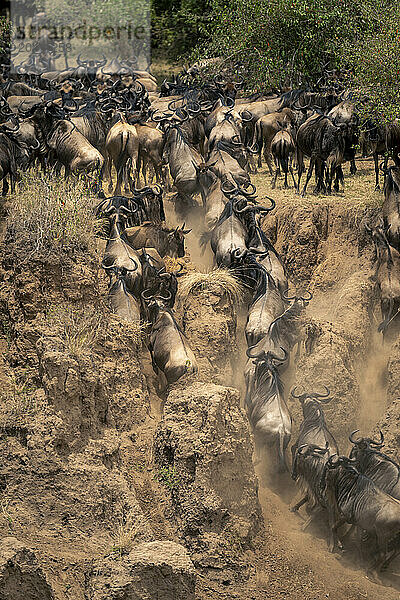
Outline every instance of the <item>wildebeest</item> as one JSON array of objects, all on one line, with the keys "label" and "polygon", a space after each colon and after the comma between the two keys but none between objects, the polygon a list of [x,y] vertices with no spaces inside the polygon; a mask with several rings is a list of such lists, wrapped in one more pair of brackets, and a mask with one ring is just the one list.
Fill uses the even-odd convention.
[{"label": "wildebeest", "polygon": [[48,104],[39,106],[34,110],[31,118],[41,131],[49,149],[60,164],[64,165],[65,169],[65,174],[67,177],[70,173],[85,172],[87,173],[95,171],[98,176],[99,180],[104,161],[102,156],[99,151],[95,149],[79,131],[74,124],[64,118],[65,116],[64,110],[49,102]]},{"label": "wildebeest", "polygon": [[[357,135],[359,120],[356,111],[354,103],[347,99],[346,99],[331,109],[327,114],[328,117],[332,119],[333,123],[337,125],[341,123],[348,124],[355,135]],[[355,162],[355,158],[354,157],[350,159],[350,173],[354,175],[357,171]],[[355,142],[356,140],[352,140]]]},{"label": "wildebeest", "polygon": [[142,293],[142,297],[146,305],[149,320],[152,324],[149,338],[149,348],[151,355],[153,368],[156,374],[163,373],[168,384],[174,383],[185,374],[197,373],[198,369],[195,357],[183,333],[177,323],[172,310],[164,303],[169,300],[169,295],[162,297],[159,291],[157,296],[145,290]]},{"label": "wildebeest", "polygon": [[275,187],[277,178],[281,169],[283,172],[285,177],[284,182],[284,187],[287,188],[288,186],[287,180],[289,171],[291,173],[295,189],[296,187],[296,182],[293,173],[292,164],[296,150],[296,146],[289,130],[283,129],[276,134],[272,140],[271,145],[271,152],[275,161],[276,169],[271,185],[273,190]]},{"label": "wildebeest", "polygon": [[262,151],[264,148],[264,158],[272,176],[272,164],[270,151],[272,140],[276,134],[294,121],[294,111],[289,108],[284,108],[282,111],[265,115],[258,120],[255,126],[253,145],[256,145],[259,157],[258,160],[258,166],[261,167],[261,159]]},{"label": "wildebeest", "polygon": [[173,257],[181,257],[185,256],[184,241],[185,236],[192,230],[185,230],[185,223],[181,228],[177,227],[173,229],[150,222],[145,222],[140,226],[128,228],[123,232],[132,248],[139,249],[146,247],[154,247],[163,258],[167,255]]},{"label": "wildebeest", "polygon": [[326,465],[324,487],[326,497],[330,531],[329,550],[334,551],[338,542],[337,529],[345,523],[356,526],[368,536],[369,550],[373,557],[367,568],[367,572],[370,578],[377,583],[380,583],[379,572],[384,564],[386,565],[398,554],[400,547],[400,501],[385,493],[370,479],[357,471],[354,467],[354,460],[343,456],[337,457],[331,456]]},{"label": "wildebeest", "polygon": [[263,338],[267,335],[270,325],[277,317],[283,313],[286,307],[286,303],[275,282],[265,266],[261,275],[259,284],[251,304],[248,309],[247,321],[245,328],[245,333],[248,347],[254,347]]},{"label": "wildebeest", "polygon": [[111,169],[112,163],[116,169],[117,179],[113,195],[120,195],[122,185],[124,182],[125,191],[133,191],[134,187],[134,182],[131,174],[136,180],[136,174],[139,146],[139,141],[135,125],[129,125],[124,116],[120,113],[118,122],[112,126],[107,135],[105,144],[107,153],[107,161],[105,171],[108,172],[109,182],[109,193],[112,189]]},{"label": "wildebeest", "polygon": [[249,249],[253,254],[257,256],[257,261],[268,271],[280,293],[285,294],[288,289],[288,275],[286,267],[281,257],[269,240],[263,231],[260,222],[260,215],[254,214],[254,222],[249,232],[250,241],[249,242]]},{"label": "wildebeest", "polygon": [[247,248],[248,236],[248,231],[241,217],[238,212],[240,203],[247,205],[247,199],[252,195],[244,190],[241,190],[241,196],[236,195],[227,202],[218,220],[212,230],[204,233],[201,237],[200,243],[203,247],[209,240],[215,256],[215,261],[218,266],[230,267],[233,262],[233,256],[235,252],[245,252]]},{"label": "wildebeest", "polygon": [[397,166],[392,166],[387,170],[384,187],[384,194],[385,198],[382,207],[382,215],[387,238],[391,246],[400,252],[400,164]]},{"label": "wildebeest", "polygon": [[393,323],[398,315],[400,307],[400,253],[389,244],[384,230],[382,226],[378,226],[372,229],[366,224],[366,229],[371,232],[375,244],[377,261],[375,274],[374,276],[380,295],[381,311],[383,319],[377,330],[383,333],[384,338],[391,323]]},{"label": "wildebeest", "polygon": [[15,190],[15,184],[17,177],[17,168],[27,169],[30,161],[30,154],[28,146],[23,142],[19,142],[15,135],[19,126],[11,128],[4,124],[0,128],[0,179],[3,183],[2,191],[2,195],[5,196],[9,190],[8,177],[10,181],[12,194]]},{"label": "wildebeest", "polygon": [[[325,191],[331,194],[332,183],[333,177],[336,176],[334,187],[335,191],[339,191],[339,181],[342,180],[343,174],[341,170],[341,164],[346,160],[345,153],[347,145],[346,136],[349,137],[348,124],[343,124],[335,125],[330,119],[322,114],[315,114],[308,118],[299,128],[296,138],[299,156],[299,168],[298,189],[300,189],[300,184],[302,173],[302,155],[310,156],[310,163],[304,187],[300,195],[304,195],[314,168],[316,169],[317,185],[315,192]],[[326,171],[326,186],[324,180],[325,169]]]},{"label": "wildebeest", "polygon": [[201,187],[199,183],[196,167],[203,163],[203,159],[200,154],[194,147],[190,146],[184,134],[177,124],[171,124],[168,129],[165,135],[165,142],[163,152],[163,160],[165,164],[169,164],[170,171],[177,193],[175,200],[178,210],[182,210],[191,204],[193,195],[201,193]]},{"label": "wildebeest", "polygon": [[359,431],[355,430],[350,434],[349,439],[353,446],[349,457],[356,460],[355,465],[358,471],[371,479],[381,490],[394,497],[400,500],[400,467],[393,459],[381,452],[384,442],[384,438],[382,432],[380,432],[380,440],[375,440],[368,437],[363,437],[355,438],[355,434]]},{"label": "wildebeest", "polygon": [[108,270],[109,275],[116,274],[116,280],[110,287],[108,293],[108,298],[112,312],[125,321],[132,323],[140,323],[140,307],[136,298],[129,292],[126,279],[129,274],[129,270],[124,267],[117,267],[113,266]]},{"label": "wildebeest", "polygon": [[137,178],[140,179],[140,170],[142,170],[145,185],[149,182],[148,169],[150,165],[154,168],[157,183],[167,183],[167,175],[163,162],[164,134],[159,130],[144,123],[136,126],[139,143],[139,152],[137,166]]},{"label": "wildebeest", "polygon": [[363,126],[360,136],[360,144],[364,149],[364,156],[371,152],[374,160],[375,172],[375,189],[379,191],[379,155],[385,155],[385,166],[387,166],[388,159],[390,154],[396,163],[400,153],[400,122],[396,120],[390,123],[382,125],[378,125],[372,122],[366,122]]},{"label": "wildebeest", "polygon": [[110,281],[115,268],[125,268],[124,277],[125,283],[129,291],[134,294],[136,298],[140,298],[141,265],[139,256],[136,250],[131,247],[122,229],[124,222],[119,209],[114,214],[111,220],[111,230],[107,242],[102,264],[103,268],[109,273]]},{"label": "wildebeest", "polygon": [[292,420],[283,396],[283,385],[277,367],[287,360],[287,352],[281,357],[271,352],[262,354],[254,359],[255,363],[255,381],[253,393],[247,397],[247,407],[249,419],[253,429],[256,449],[259,459],[261,451],[273,447],[276,451],[278,468],[281,472],[287,470],[286,451],[291,436]]},{"label": "wildebeest", "polygon": [[[329,389],[327,387],[325,393],[310,392],[297,395],[295,387],[291,393],[292,397],[296,398],[301,402],[303,417],[297,440],[291,447],[293,469],[292,474],[293,479],[298,480],[303,493],[302,498],[290,509],[294,512],[307,502],[310,510],[314,510],[321,502],[319,487],[326,462],[330,456],[339,453],[338,445],[326,424],[322,405],[331,402]],[[307,462],[307,469],[305,472],[302,464],[307,457],[312,457]],[[308,450],[297,451],[302,447],[307,447],[313,450]],[[316,451],[316,457],[313,452],[318,448],[323,450]],[[313,464],[313,468],[309,469],[311,463]]]},{"label": "wildebeest", "polygon": [[247,169],[247,156],[242,145],[237,145],[220,142],[217,146],[210,154],[207,164],[210,170],[222,181],[229,181],[234,186],[245,186],[250,183],[250,179]]}]

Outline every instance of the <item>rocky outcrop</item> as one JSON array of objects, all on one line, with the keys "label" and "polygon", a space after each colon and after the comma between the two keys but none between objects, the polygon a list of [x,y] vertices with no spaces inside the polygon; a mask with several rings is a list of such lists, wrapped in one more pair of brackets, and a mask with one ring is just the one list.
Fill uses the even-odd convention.
[{"label": "rocky outcrop", "polygon": [[13,537],[5,537],[0,542],[0,598],[3,600],[54,600],[53,590],[49,584],[45,575],[39,565],[36,557],[34,553],[22,543]]},{"label": "rocky outcrop", "polygon": [[247,565],[245,551],[251,549],[255,538],[262,529],[262,517],[257,495],[257,482],[251,459],[253,450],[246,418],[239,406],[239,393],[233,389],[211,384],[195,383],[184,389],[173,390],[166,401],[163,420],[158,429],[155,441],[155,455],[159,479],[171,494],[175,515],[178,520],[180,534],[196,566],[211,573],[213,577],[233,581],[245,576]]},{"label": "rocky outcrop", "polygon": [[154,600],[195,600],[195,570],[187,552],[183,546],[169,541],[155,541],[147,543],[140,544],[134,548],[127,558],[122,561],[110,561],[97,565],[93,571],[88,592],[90,600]]},{"label": "rocky outcrop", "polygon": [[204,290],[194,290],[183,304],[181,311],[185,334],[194,353],[199,367],[199,380],[204,381],[212,381],[219,384],[224,385],[232,381],[235,362],[238,358],[236,338],[236,330],[237,320],[235,310],[222,289]]}]

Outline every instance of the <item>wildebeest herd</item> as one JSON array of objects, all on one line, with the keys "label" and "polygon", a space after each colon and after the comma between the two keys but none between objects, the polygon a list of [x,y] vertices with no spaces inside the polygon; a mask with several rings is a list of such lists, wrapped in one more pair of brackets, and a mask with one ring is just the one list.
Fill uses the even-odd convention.
[{"label": "wildebeest herd", "polygon": [[[102,265],[109,277],[108,297],[111,310],[127,323],[148,322],[148,345],[154,370],[169,384],[198,369],[195,357],[173,311],[181,268],[174,272],[166,268],[165,257],[181,258],[185,255],[184,240],[189,231],[184,222],[202,215],[200,245],[211,247],[217,267],[229,269],[248,292],[246,335],[245,402],[260,461],[264,451],[270,452],[279,472],[287,470],[287,451],[292,433],[292,420],[284,395],[282,377],[289,364],[290,354],[299,339],[299,317],[313,296],[305,289],[292,294],[285,262],[263,231],[262,220],[276,205],[272,198],[259,202],[250,177],[264,157],[275,185],[281,170],[287,187],[289,173],[298,192],[305,168],[304,157],[310,158],[303,195],[315,170],[316,192],[338,191],[344,179],[342,165],[350,160],[350,173],[356,173],[355,144],[374,155],[378,185],[378,155],[391,152],[396,165],[389,168],[385,157],[385,199],[382,219],[376,226],[365,225],[375,241],[377,260],[376,280],[381,294],[382,322],[379,329],[385,334],[400,308],[400,169],[398,159],[400,136],[398,125],[381,127],[371,123],[361,131],[356,104],[348,93],[326,90],[295,90],[247,98],[236,98],[243,81],[233,77],[199,78],[199,69],[191,68],[158,89],[155,78],[148,73],[135,71],[129,63],[116,59],[118,70],[101,63],[60,72],[12,77],[4,71],[0,103],[0,173],[4,194],[15,187],[19,171],[34,165],[59,175],[63,166],[66,178],[81,173],[98,199],[95,212],[104,223],[106,243]],[[346,536],[339,538],[338,530],[345,522],[357,528],[360,549],[372,578],[400,551],[399,466],[381,452],[383,440],[350,437],[353,447],[350,457],[342,456],[324,420],[323,404],[330,400],[328,391],[291,394],[299,399],[304,413],[299,435],[292,449],[292,476],[305,492],[293,511],[306,504],[311,518],[317,513],[326,515],[330,531],[330,550],[341,547]],[[167,227],[162,195],[173,188],[172,200],[180,226]],[[110,197],[104,196],[103,180],[108,179]],[[117,174],[114,188],[111,173],[113,166]]]}]

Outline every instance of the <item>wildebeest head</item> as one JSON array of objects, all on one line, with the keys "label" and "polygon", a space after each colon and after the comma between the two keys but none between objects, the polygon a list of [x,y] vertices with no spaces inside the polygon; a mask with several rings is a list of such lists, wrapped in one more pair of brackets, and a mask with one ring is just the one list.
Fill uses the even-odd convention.
[{"label": "wildebeest head", "polygon": [[170,292],[161,293],[161,287],[158,291],[154,292],[152,290],[146,289],[141,292],[141,297],[144,308],[148,319],[150,323],[155,323],[159,314],[160,310],[167,308],[167,302],[169,302],[171,298]]},{"label": "wildebeest head", "polygon": [[383,447],[384,443],[384,437],[382,431],[380,431],[380,440],[378,441],[368,437],[361,437],[355,438],[355,434],[360,430],[356,430],[351,433],[349,437],[349,441],[354,445],[350,453],[350,458],[359,460],[362,454],[368,451],[375,451],[379,450]]},{"label": "wildebeest head", "polygon": [[175,230],[171,231],[168,235],[168,245],[169,249],[168,252],[169,256],[182,258],[185,254],[185,249],[184,245],[185,235],[190,234],[191,229],[185,230],[185,222],[180,229],[178,226]]},{"label": "wildebeest head", "polygon": [[324,459],[329,450],[328,443],[324,449],[314,444],[303,444],[297,448],[293,459],[291,477],[295,480],[300,476],[299,467],[301,462],[307,460],[308,457],[311,457],[319,459]]},{"label": "wildebeest head", "polygon": [[328,404],[331,400],[330,391],[325,385],[325,393],[309,392],[301,394],[296,394],[296,388],[293,389],[291,393],[292,397],[298,399],[302,405],[303,415],[304,419],[311,420],[320,419],[323,414],[321,410],[321,404]]}]

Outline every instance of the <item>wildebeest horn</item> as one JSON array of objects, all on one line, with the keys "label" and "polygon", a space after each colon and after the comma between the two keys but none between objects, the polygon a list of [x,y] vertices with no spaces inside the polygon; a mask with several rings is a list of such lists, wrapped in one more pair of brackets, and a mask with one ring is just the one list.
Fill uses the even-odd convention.
[{"label": "wildebeest horn", "polygon": [[172,295],[170,291],[167,291],[166,294],[168,295],[164,296],[163,296],[158,293],[157,294],[156,298],[167,301],[171,299]]},{"label": "wildebeest horn", "polygon": [[231,143],[236,146],[238,146],[242,145],[242,140],[241,140],[239,135],[237,134],[235,134],[235,135],[231,137]]},{"label": "wildebeest horn", "polygon": [[[252,183],[249,182],[246,186],[246,188],[240,187],[239,188],[240,193],[245,196],[247,197],[250,196],[254,196],[256,193],[256,186]],[[250,188],[250,192],[249,190]]]},{"label": "wildebeest horn", "polygon": [[355,444],[361,441],[362,439],[363,438],[359,438],[355,439],[354,437],[355,433],[359,432],[360,430],[358,429],[356,430],[354,430],[349,436],[349,441],[354,444]]},{"label": "wildebeest horn", "polygon": [[152,187],[152,190],[155,195],[160,195],[164,192],[163,191],[162,187],[158,184],[154,184]]},{"label": "wildebeest horn", "polygon": [[16,124],[17,125],[13,128],[5,124],[3,124],[2,123],[1,128],[6,132],[12,133],[18,131],[19,127],[20,129],[20,124],[17,120]]},{"label": "wildebeest horn", "polygon": [[[220,185],[221,191],[226,195],[231,195],[235,193],[238,193],[238,187],[235,186],[231,181],[227,180],[223,181],[222,181]],[[226,189],[226,184],[230,184],[228,185],[232,186],[230,190],[228,189]]]},{"label": "wildebeest horn", "polygon": [[286,291],[281,294],[283,299],[287,301],[293,301],[297,299],[297,296],[292,296],[294,297],[288,296],[288,291]]},{"label": "wildebeest horn", "polygon": [[275,354],[269,351],[268,354],[271,359],[274,360],[281,362],[281,363],[287,360],[288,356],[288,352],[282,347],[280,347],[280,348],[284,354],[283,358],[279,357]]},{"label": "wildebeest horn", "polygon": [[326,399],[330,396],[330,392],[329,388],[325,385],[324,384],[325,391],[326,392],[322,394],[318,393],[315,393],[313,394],[314,396],[315,397],[322,400],[322,399]]},{"label": "wildebeest horn", "polygon": [[30,150],[37,150],[39,149],[41,145],[39,141],[40,140],[36,140],[36,145],[30,145]]},{"label": "wildebeest horn", "polygon": [[231,251],[231,253],[235,259],[240,260],[249,252],[247,251],[249,250],[245,249],[242,251],[241,252],[240,248],[235,248],[235,249]]},{"label": "wildebeest horn", "polygon": [[178,98],[169,102],[167,106],[168,106],[168,110],[173,111],[177,110],[175,109],[178,108],[182,108],[180,107],[176,107],[174,106],[177,102],[184,101],[183,96],[182,98]]},{"label": "wildebeest horn", "polygon": [[[334,468],[337,466],[338,466],[339,461],[339,457],[336,453],[332,455],[328,458],[327,465],[329,468]],[[336,460],[335,461],[332,459],[336,458]]]},{"label": "wildebeest horn", "polygon": [[366,231],[371,234],[372,233],[372,229],[370,225],[367,223],[365,223],[364,226]]},{"label": "wildebeest horn", "polygon": [[80,53],[77,58],[76,61],[77,59],[77,64],[80,66],[85,66],[87,63],[87,61],[81,61],[80,56],[81,58],[81,53]]},{"label": "wildebeest horn", "polygon": [[232,84],[236,90],[240,89],[243,85],[244,83],[244,79],[242,78],[237,82],[232,82]]},{"label": "wildebeest horn", "polygon": [[[299,296],[298,299],[304,301],[304,302],[308,302],[313,298],[313,294],[310,291],[306,290],[305,291],[302,296]],[[307,296],[304,295],[307,294]]]},{"label": "wildebeest horn", "polygon": [[373,440],[370,441],[370,444],[380,447],[384,445],[384,437],[382,432],[380,429],[380,442],[376,442]]},{"label": "wildebeest horn", "polygon": [[304,393],[298,395],[297,396],[295,392],[297,388],[297,386],[295,386],[291,392],[291,396],[296,399],[299,399],[305,395]]},{"label": "wildebeest horn", "polygon": [[257,207],[257,210],[260,212],[270,212],[275,208],[276,204],[276,203],[273,199],[268,197],[268,196],[263,197],[271,202],[271,206],[269,207],[265,207],[261,206]]},{"label": "wildebeest horn", "polygon": [[146,289],[141,292],[141,298],[145,301],[147,301],[151,300],[154,296],[154,294],[151,294],[151,290],[150,289]]},{"label": "wildebeest horn", "polygon": [[[249,110],[245,109],[240,113],[242,121],[246,123],[252,121],[253,117],[252,113]],[[246,116],[244,116],[245,114],[246,112]]]},{"label": "wildebeest horn", "polygon": [[260,357],[263,353],[265,351],[262,351],[257,354],[252,354],[252,350],[258,345],[256,343],[255,345],[248,347],[246,351],[246,354],[248,358],[256,358]]}]

